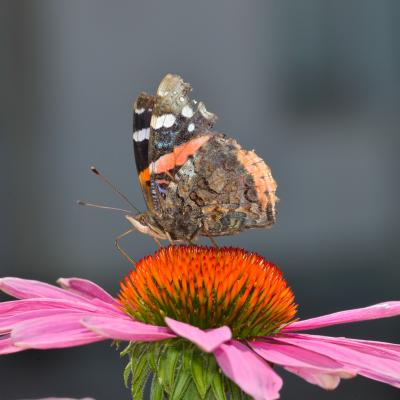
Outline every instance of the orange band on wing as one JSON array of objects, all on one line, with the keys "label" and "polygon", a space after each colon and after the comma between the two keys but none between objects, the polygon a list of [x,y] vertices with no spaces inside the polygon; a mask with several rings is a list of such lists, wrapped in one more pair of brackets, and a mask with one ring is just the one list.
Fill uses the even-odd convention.
[{"label": "orange band on wing", "polygon": [[171,170],[177,166],[183,165],[191,155],[195,154],[198,149],[210,139],[211,135],[205,135],[190,140],[190,141],[174,148],[172,152],[164,155],[150,165],[150,174],[154,173],[158,174],[161,173],[165,173],[170,170]]},{"label": "orange band on wing", "polygon": [[257,156],[254,151],[248,151],[240,149],[237,153],[237,157],[240,162],[253,179],[258,199],[265,210],[270,201],[274,207],[277,200],[275,193],[277,185],[271,174],[271,170],[260,157]]},{"label": "orange band on wing", "polygon": [[149,168],[147,168],[145,169],[139,173],[139,181],[142,187],[144,187],[146,182],[150,181],[150,173]]},{"label": "orange band on wing", "polygon": [[139,180],[142,190],[146,203],[147,206],[150,212],[151,211],[155,208],[154,207],[153,200],[149,183],[150,179],[150,173],[149,168],[146,168],[139,173]]}]

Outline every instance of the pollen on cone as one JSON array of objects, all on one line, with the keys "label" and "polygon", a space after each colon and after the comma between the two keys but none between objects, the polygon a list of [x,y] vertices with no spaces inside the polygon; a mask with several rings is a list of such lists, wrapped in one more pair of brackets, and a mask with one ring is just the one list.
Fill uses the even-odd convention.
[{"label": "pollen on cone", "polygon": [[243,338],[273,334],[295,317],[297,307],[294,301],[294,295],[276,266],[258,255],[236,248],[212,248],[197,246],[171,246],[162,249],[138,262],[137,266],[121,284],[119,301],[124,310],[135,319],[155,325],[165,325],[165,316],[205,329],[226,325],[230,327],[235,338]]}]

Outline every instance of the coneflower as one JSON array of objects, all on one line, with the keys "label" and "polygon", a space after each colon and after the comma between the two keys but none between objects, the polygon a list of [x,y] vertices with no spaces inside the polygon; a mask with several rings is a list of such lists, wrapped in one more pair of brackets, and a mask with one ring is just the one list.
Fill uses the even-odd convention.
[{"label": "coneflower", "polygon": [[77,346],[107,339],[130,342],[122,354],[130,357],[124,375],[126,383],[130,382],[133,399],[142,398],[145,385],[151,378],[151,399],[237,399],[251,397],[258,400],[278,399],[282,381],[274,367],[279,366],[325,389],[335,389],[341,378],[349,378],[360,375],[400,388],[400,345],[380,342],[304,334],[297,332],[333,325],[395,316],[400,314],[400,301],[393,301],[353,310],[349,310],[303,321],[296,320],[296,306],[293,293],[277,267],[256,254],[239,249],[190,246],[171,246],[139,261],[136,268],[121,283],[121,289],[117,300],[90,281],[73,278],[59,280],[62,289],[44,283],[14,278],[0,279],[0,289],[21,300],[0,303],[0,355],[32,348],[43,349]]}]

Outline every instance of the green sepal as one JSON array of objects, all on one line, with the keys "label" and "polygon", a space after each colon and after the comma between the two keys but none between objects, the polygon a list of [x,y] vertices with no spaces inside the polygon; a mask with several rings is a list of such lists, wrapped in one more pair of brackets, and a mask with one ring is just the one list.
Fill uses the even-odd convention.
[{"label": "green sepal", "polygon": [[[201,397],[194,382],[192,381],[190,381],[186,391],[185,398],[183,399],[198,400],[202,400],[206,398]],[[175,400],[174,398],[170,400]],[[206,399],[209,400],[209,398]]]},{"label": "green sepal", "polygon": [[225,393],[223,376],[219,373],[215,374],[214,375],[211,383],[212,391],[216,399],[217,400],[227,400]]},{"label": "green sepal", "polygon": [[130,360],[126,366],[124,370],[123,376],[125,387],[127,388],[129,384],[129,379],[132,372],[132,360]]},{"label": "green sepal", "polygon": [[[134,348],[136,344],[137,343],[131,342],[130,342],[126,348],[120,352],[120,357],[123,357],[129,355],[129,354]],[[118,351],[118,348],[117,349]]]},{"label": "green sepal", "polygon": [[187,345],[187,349],[183,351],[182,358],[182,367],[186,370],[190,370],[191,367],[192,355],[193,348],[191,348],[188,346]]},{"label": "green sepal", "polygon": [[147,381],[149,377],[150,370],[147,358],[147,354],[144,350],[136,359],[136,365],[133,365],[133,358],[131,364],[132,375],[131,384],[131,389],[132,399],[143,399],[143,392]]},{"label": "green sepal", "polygon": [[251,400],[251,397],[250,397],[241,390],[235,383],[230,380],[226,378],[225,379],[226,383],[227,391],[230,395],[230,399],[241,400]]},{"label": "green sepal", "polygon": [[152,371],[156,371],[158,369],[159,361],[161,350],[161,346],[159,342],[155,342],[152,346],[150,346],[148,353],[148,359],[149,365]]},{"label": "green sepal", "polygon": [[192,355],[191,366],[191,373],[198,392],[201,398],[204,399],[208,390],[210,382],[208,375],[208,357],[204,357],[200,352],[193,351]]},{"label": "green sepal", "polygon": [[217,364],[213,354],[203,352],[193,344],[183,339],[172,339],[159,342],[149,343],[138,342],[129,344],[121,354],[130,357],[123,374],[124,381],[126,386],[131,385],[131,391],[132,399],[137,400],[143,399],[143,394],[147,381],[151,378],[151,400],[183,400],[187,399],[194,400],[247,400],[251,398],[244,393],[231,381],[223,375]]},{"label": "green sepal", "polygon": [[169,345],[171,346],[166,346],[160,357],[158,367],[156,371],[157,376],[160,383],[164,388],[167,393],[171,393],[174,383],[175,374],[177,366],[178,361],[180,358],[182,353],[179,348],[178,348],[173,345]]},{"label": "green sepal", "polygon": [[187,390],[192,379],[190,374],[188,370],[187,370],[182,369],[177,375],[171,395],[170,399],[176,400],[180,400],[188,397],[184,396],[187,394]]},{"label": "green sepal", "polygon": [[163,400],[164,396],[164,391],[161,385],[155,377],[153,375],[151,386],[150,396],[151,400]]}]

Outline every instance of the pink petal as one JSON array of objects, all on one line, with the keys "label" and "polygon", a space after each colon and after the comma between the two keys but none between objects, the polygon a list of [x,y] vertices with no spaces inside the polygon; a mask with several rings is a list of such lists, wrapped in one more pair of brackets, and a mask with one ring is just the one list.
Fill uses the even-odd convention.
[{"label": "pink petal", "polygon": [[285,367],[286,370],[299,376],[308,382],[319,386],[327,390],[332,390],[336,389],[340,382],[340,376],[333,374],[324,373],[319,371],[309,370],[305,368]]},{"label": "pink petal", "polygon": [[66,314],[61,317],[56,315],[39,318],[18,324],[12,329],[11,338],[15,345],[26,348],[43,349],[49,349],[70,347],[82,345],[104,340],[104,338],[85,328],[80,324],[80,320],[84,314],[82,313]]},{"label": "pink petal", "polygon": [[126,319],[110,317],[88,317],[81,320],[82,325],[91,330],[102,337],[116,340],[131,341],[155,341],[177,337],[168,328],[146,324],[138,321],[133,321],[127,317]]},{"label": "pink petal", "polygon": [[34,310],[37,309],[67,309],[69,310],[74,309],[84,311],[94,311],[98,310],[98,307],[87,302],[77,301],[78,300],[62,299],[36,298],[30,298],[32,299],[17,300],[2,302],[0,304],[0,317],[14,315],[21,312]]},{"label": "pink petal", "polygon": [[327,372],[338,372],[343,371],[343,364],[340,363],[330,358],[312,351],[277,341],[271,340],[269,341],[254,341],[248,343],[253,350],[264,359],[272,363],[290,367],[301,368],[315,369]]},{"label": "pink petal", "polygon": [[0,290],[10,295],[19,299],[40,298],[67,299],[72,299],[84,301],[84,297],[57,287],[38,281],[9,277],[9,278],[0,278]]},{"label": "pink petal", "polygon": [[0,355],[15,353],[24,350],[23,348],[17,347],[14,345],[10,337],[10,335],[5,335],[7,336],[0,336]]},{"label": "pink petal", "polygon": [[96,284],[90,281],[85,279],[75,278],[60,278],[57,282],[61,287],[74,293],[81,295],[90,299],[96,298],[110,304],[118,305],[117,301],[109,294],[106,291]]},{"label": "pink petal", "polygon": [[392,301],[374,305],[369,307],[355,309],[338,312],[319,317],[304,320],[295,322],[292,323],[283,328],[282,332],[289,332],[307,330],[315,329],[328,326],[376,319],[391,317],[400,315],[400,301]]},{"label": "pink petal", "polygon": [[376,348],[360,343],[355,346],[355,342],[344,338],[339,338],[339,341],[335,338],[319,336],[299,334],[285,334],[274,337],[275,340],[301,347],[330,357],[342,363],[346,367],[358,369],[358,374],[399,387],[400,385],[400,357],[395,356],[393,352],[385,352],[383,347],[378,356],[376,352]]},{"label": "pink petal", "polygon": [[246,346],[235,340],[220,345],[214,352],[217,362],[225,375],[234,382],[245,392],[251,396],[256,400],[273,400],[279,398],[279,392],[282,386],[282,379],[274,372],[270,366],[251,350]]},{"label": "pink petal", "polygon": [[352,342],[359,343],[369,346],[367,347],[373,347],[381,350],[385,350],[387,352],[392,352],[397,355],[400,356],[400,345],[398,344],[384,342],[367,340],[353,339],[346,339],[348,338],[344,339]]},{"label": "pink petal", "polygon": [[80,316],[82,316],[82,312],[77,310],[69,310],[49,309],[45,309],[41,310],[36,310],[21,312],[12,316],[4,317],[0,317],[0,333],[5,333],[9,332],[18,324],[26,321],[33,320],[44,317],[52,317],[56,319],[62,318],[64,314],[70,315],[76,313]]},{"label": "pink petal", "polygon": [[249,343],[250,347],[258,354],[266,360],[282,366],[287,370],[301,377],[310,383],[318,385],[329,390],[334,389],[338,386],[341,377],[354,377],[356,369],[347,367],[347,369],[340,363],[324,355],[316,353],[312,351],[288,344],[272,340],[267,341],[257,341]]},{"label": "pink petal", "polygon": [[304,334],[305,337],[310,336],[314,339],[316,339],[327,342],[345,346],[369,354],[394,360],[400,360],[400,346],[395,344],[383,342],[377,342],[365,340],[361,340],[351,339],[340,337],[331,337],[316,335],[308,335]]},{"label": "pink petal", "polygon": [[205,352],[212,352],[216,349],[223,343],[227,342],[232,338],[232,334],[229,328],[225,326],[218,328],[205,331],[186,323],[180,322],[166,316],[165,321],[167,325],[175,334],[188,340],[197,345],[201,349]]},{"label": "pink petal", "polygon": [[31,298],[33,299],[27,299],[0,303],[0,333],[10,331],[14,325],[20,322],[45,316],[70,314],[75,312],[86,315],[95,314],[117,316],[122,313],[112,305],[110,310],[106,307],[99,306],[81,301],[61,299]]}]

